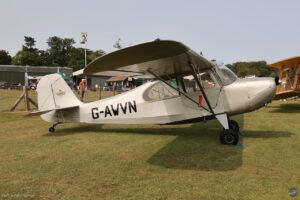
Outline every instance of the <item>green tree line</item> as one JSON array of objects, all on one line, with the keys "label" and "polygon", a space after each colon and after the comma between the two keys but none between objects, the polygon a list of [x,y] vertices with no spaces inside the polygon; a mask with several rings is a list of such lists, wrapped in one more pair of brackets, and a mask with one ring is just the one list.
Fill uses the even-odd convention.
[{"label": "green tree line", "polygon": [[271,68],[267,65],[266,61],[253,61],[249,62],[237,62],[230,64],[225,65],[232,70],[238,77],[243,77],[250,76],[254,75],[258,77],[270,77],[270,76],[274,77],[276,74],[276,72]]},{"label": "green tree line", "polygon": [[[71,38],[62,38],[55,36],[48,38],[47,42],[48,48],[45,50],[41,50],[36,48],[36,40],[32,37],[28,36],[24,36],[24,44],[22,45],[22,49],[17,52],[15,56],[12,57],[8,52],[4,50],[0,50],[0,64],[7,65],[18,65],[41,66],[51,66],[70,67],[74,70],[82,69],[85,64],[85,48],[78,48],[74,47],[75,40]],[[87,48],[87,64],[96,58],[105,54],[104,50],[99,50],[93,51]]]}]

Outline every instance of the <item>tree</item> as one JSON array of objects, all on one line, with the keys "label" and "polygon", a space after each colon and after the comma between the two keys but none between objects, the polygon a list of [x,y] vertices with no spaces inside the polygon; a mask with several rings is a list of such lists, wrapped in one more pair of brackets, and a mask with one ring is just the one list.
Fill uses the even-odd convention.
[{"label": "tree", "polygon": [[40,64],[43,66],[51,66],[52,61],[51,60],[50,56],[48,52],[43,50],[38,50],[38,53],[40,57],[42,63]]},{"label": "tree", "polygon": [[274,76],[274,71],[269,67],[268,67],[266,62],[264,61],[256,61],[252,62],[237,62],[232,64],[228,64],[227,67],[229,67],[232,71],[236,73],[238,77],[243,77],[251,75],[254,75],[259,77],[264,76]]},{"label": "tree", "polygon": [[[83,48],[76,48],[72,49],[69,62],[68,61],[68,66],[73,68],[74,70],[78,70],[84,68],[85,66],[85,49]],[[87,50],[87,55],[89,52],[89,50]]]},{"label": "tree", "polygon": [[35,40],[33,37],[25,36],[24,35],[24,40],[25,44],[23,45],[22,46],[22,50],[18,51],[16,55],[12,58],[12,64],[17,65],[23,65],[38,66],[43,64],[43,63],[37,48],[33,48],[35,47]]},{"label": "tree", "polygon": [[38,50],[39,49],[35,48],[34,49],[36,41],[35,40],[33,37],[28,36],[24,36],[25,45],[22,45],[22,49],[25,51],[33,52],[37,52]]},{"label": "tree", "polygon": [[11,64],[12,59],[8,52],[4,50],[0,50],[0,64],[7,65]]},{"label": "tree", "polygon": [[71,58],[71,55],[74,48],[73,46],[75,43],[74,39],[68,38],[60,38],[56,36],[52,37],[49,37],[49,40],[48,38],[47,43],[49,47],[47,50],[47,52],[49,55],[51,63],[50,65],[55,66],[60,66],[62,67],[67,66]]},{"label": "tree", "polygon": [[97,50],[95,51],[94,51],[89,54],[88,55],[88,63],[96,59],[97,58],[106,54],[103,50]]},{"label": "tree", "polygon": [[[70,38],[62,38],[55,36],[49,37],[47,41],[48,47],[46,50],[40,50],[34,47],[36,42],[34,38],[29,36],[24,36],[24,43],[22,46],[22,50],[18,51],[16,55],[12,58],[7,57],[8,53],[5,51],[0,52],[0,64],[9,64],[11,63],[16,65],[45,66],[59,66],[63,67],[66,66],[71,67],[75,70],[81,69],[85,67],[85,53],[83,48],[76,48],[73,46],[75,43],[74,39]],[[93,51],[87,49],[87,64],[96,58],[105,54],[105,52],[101,50]]]},{"label": "tree", "polygon": [[[68,67],[72,67],[74,70],[78,70],[84,68],[85,66],[85,49],[83,48],[74,48],[73,50],[72,48],[70,59],[68,63]],[[101,56],[105,54],[105,52],[101,50],[94,51],[87,49],[87,63],[88,63]]]},{"label": "tree", "polygon": [[18,52],[17,53],[13,58],[12,60],[12,64],[17,65],[22,65],[37,66],[42,65],[42,61],[38,53],[31,52],[29,51],[22,50]]}]

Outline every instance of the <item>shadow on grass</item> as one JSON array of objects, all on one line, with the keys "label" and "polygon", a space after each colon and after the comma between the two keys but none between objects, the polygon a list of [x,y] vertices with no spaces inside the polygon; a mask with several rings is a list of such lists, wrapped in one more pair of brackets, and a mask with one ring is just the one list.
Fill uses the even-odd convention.
[{"label": "shadow on grass", "polygon": [[[168,168],[181,169],[195,170],[204,171],[227,171],[236,169],[242,165],[243,161],[243,145],[232,146],[220,145],[219,140],[219,131],[213,130],[209,131],[209,129],[205,131],[198,134],[180,136],[167,145],[161,149],[147,161],[150,163]],[[269,138],[290,137],[292,133],[286,132],[279,132],[257,131],[243,131],[243,135],[241,138],[240,144],[242,144],[245,137],[250,138]]]},{"label": "shadow on grass", "polygon": [[272,113],[300,113],[300,104],[298,103],[284,103],[286,104],[281,104],[280,106],[272,107],[275,109],[270,111]]},{"label": "shadow on grass", "polygon": [[113,125],[106,125],[102,124],[92,125],[83,124],[65,128],[58,125],[54,133],[48,133],[44,136],[63,136],[75,134],[92,132],[97,133],[120,133],[133,134],[156,135],[170,135],[175,136],[188,135],[200,135],[204,132],[209,132],[212,130],[220,130],[221,127],[216,120],[212,120],[205,123],[200,122],[200,123],[191,124],[190,126],[178,125],[117,125],[119,124]]},{"label": "shadow on grass", "polygon": [[[200,124],[193,124],[189,129],[198,131],[193,133],[179,136],[177,138],[154,154],[148,161],[149,163],[173,169],[199,170],[200,171],[227,171],[234,170],[242,166],[243,160],[243,145],[232,146],[220,145],[219,140],[220,127],[216,121],[214,121],[204,126]],[[285,132],[252,131],[243,131],[243,136],[241,137],[240,144],[243,144],[243,137],[262,138],[267,138],[290,137],[291,133]],[[241,129],[243,129],[244,125],[243,116],[238,116],[233,119],[239,122]]]},{"label": "shadow on grass", "polygon": [[[200,122],[192,124],[188,127],[183,125],[122,125],[118,124],[114,125],[94,124],[95,125],[89,124],[78,124],[74,126],[70,127],[59,127],[62,125],[57,125],[55,133],[48,133],[43,136],[62,136],[75,134],[91,132],[98,133],[121,133],[138,134],[161,135],[169,135],[178,136],[188,134],[200,134],[211,130],[215,130],[220,131],[222,126],[215,120],[211,120],[204,123]],[[241,115],[233,118],[240,124],[240,127],[243,127],[243,116]]]},{"label": "shadow on grass", "polygon": [[[83,132],[88,133],[88,132],[109,134],[113,133],[128,134],[153,135],[167,135],[178,136],[174,140],[156,152],[153,156],[147,160],[148,163],[173,169],[180,169],[206,171],[227,171],[236,169],[242,165],[243,161],[243,148],[240,146],[234,146],[220,145],[219,140],[219,135],[221,127],[215,119],[206,123],[196,123],[189,126],[175,125],[157,126],[149,125],[112,125],[86,125],[69,128],[58,129],[56,133],[48,134],[45,136],[63,136],[73,134],[78,134]],[[268,138],[289,137],[292,135],[287,132],[250,131],[244,130],[243,133],[243,137],[254,138]],[[239,116],[233,117],[234,120],[238,121],[242,130],[243,130],[244,125],[243,115]],[[241,138],[241,143],[244,141]]]},{"label": "shadow on grass", "polygon": [[[180,135],[178,137],[158,151],[152,157],[148,159],[148,163],[172,169],[198,170],[199,171],[224,171],[233,170],[242,165],[243,149],[232,146],[220,145],[219,139],[219,135],[221,127],[217,121],[213,120],[204,124],[198,123],[193,124],[184,131],[188,134]],[[239,122],[240,126],[243,127],[243,116],[239,116],[234,119]]]},{"label": "shadow on grass", "polygon": [[274,132],[266,131],[249,131],[245,130],[244,132],[243,130],[243,137],[246,138],[276,138],[287,137],[291,137],[292,135],[292,133],[283,131],[272,131]]},{"label": "shadow on grass", "polygon": [[[114,125],[111,127],[107,127],[104,125],[80,125],[82,126],[78,126],[69,128],[57,128],[55,132],[53,133],[48,133],[43,136],[48,136],[55,137],[64,136],[68,135],[93,132],[94,133],[106,133],[104,134],[116,133],[147,135],[168,135],[172,136],[193,135],[199,134],[201,135],[204,130],[207,131],[210,131],[205,128],[198,129],[194,127],[190,126],[191,127],[184,127],[173,125],[153,125],[150,127],[146,125],[126,125],[126,127],[125,128],[119,125]],[[196,125],[200,127],[202,126],[200,125]]]},{"label": "shadow on grass", "polygon": [[101,132],[102,130],[102,124],[97,124],[99,125],[80,125],[69,128],[60,128],[59,125],[57,127],[54,133],[49,133],[49,132],[43,136],[50,137],[55,137],[71,135],[76,134],[80,134],[84,132],[84,133],[93,132]]}]

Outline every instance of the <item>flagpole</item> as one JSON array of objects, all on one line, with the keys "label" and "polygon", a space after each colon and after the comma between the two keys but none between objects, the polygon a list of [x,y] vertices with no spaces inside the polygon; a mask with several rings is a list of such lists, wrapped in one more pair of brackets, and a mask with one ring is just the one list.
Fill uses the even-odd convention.
[{"label": "flagpole", "polygon": [[[80,43],[85,45],[84,48],[85,60],[84,69],[87,65],[87,36],[88,36],[87,32],[81,32],[81,38]],[[86,79],[85,84],[85,101],[87,101],[87,76],[85,76],[85,81]]]}]

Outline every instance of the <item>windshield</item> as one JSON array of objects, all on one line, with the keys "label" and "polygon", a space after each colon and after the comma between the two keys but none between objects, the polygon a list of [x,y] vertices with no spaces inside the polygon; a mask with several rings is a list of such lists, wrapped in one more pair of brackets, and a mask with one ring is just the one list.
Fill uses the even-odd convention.
[{"label": "windshield", "polygon": [[229,85],[230,84],[236,80],[237,80],[237,76],[228,68],[224,65],[217,65],[216,70],[217,68],[217,72],[221,79],[223,84],[225,85]]}]

